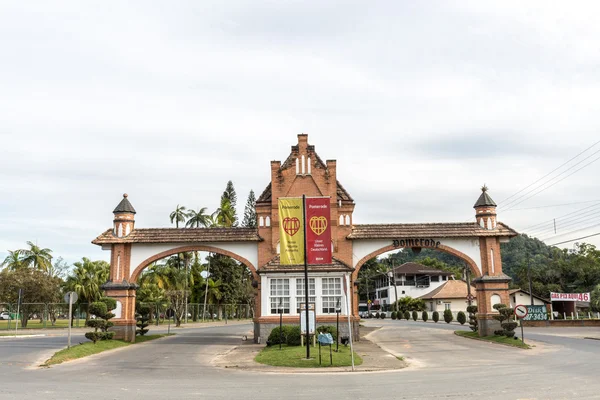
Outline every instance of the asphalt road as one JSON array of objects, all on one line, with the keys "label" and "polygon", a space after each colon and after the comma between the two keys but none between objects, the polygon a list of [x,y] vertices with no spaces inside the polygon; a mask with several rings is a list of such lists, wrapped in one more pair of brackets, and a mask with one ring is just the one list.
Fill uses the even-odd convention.
[{"label": "asphalt road", "polygon": [[[320,373],[314,374],[264,373],[216,368],[209,362],[216,356],[241,343],[241,337],[252,328],[249,324],[182,330],[175,336],[130,347],[46,369],[33,370],[16,365],[1,367],[0,399],[42,398],[47,399],[186,399],[190,398],[233,399],[311,399],[329,397],[342,399],[600,399],[600,382],[596,379],[600,342],[583,339],[569,331],[570,337],[557,336],[555,332],[531,333],[541,339],[533,350],[523,350],[457,337],[452,331],[460,328],[455,325],[421,323],[409,321],[366,321],[365,325],[381,325],[380,329],[368,336],[392,353],[406,357],[412,366],[400,371],[377,373]],[[31,348],[22,353],[33,355],[37,350],[46,351],[55,346],[57,338],[25,339],[0,339],[0,359],[4,359],[6,348]]]}]

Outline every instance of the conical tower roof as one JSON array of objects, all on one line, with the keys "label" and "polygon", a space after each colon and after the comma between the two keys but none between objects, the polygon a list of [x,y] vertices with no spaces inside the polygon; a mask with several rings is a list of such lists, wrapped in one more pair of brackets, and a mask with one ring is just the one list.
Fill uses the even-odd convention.
[{"label": "conical tower roof", "polygon": [[492,206],[496,207],[497,205],[493,200],[487,193],[488,189],[485,185],[481,188],[482,192],[482,193],[478,199],[474,206],[474,208],[485,206]]},{"label": "conical tower roof", "polygon": [[130,213],[135,214],[136,212],[135,210],[127,198],[128,197],[127,193],[123,194],[123,198],[121,201],[114,210],[113,213]]}]

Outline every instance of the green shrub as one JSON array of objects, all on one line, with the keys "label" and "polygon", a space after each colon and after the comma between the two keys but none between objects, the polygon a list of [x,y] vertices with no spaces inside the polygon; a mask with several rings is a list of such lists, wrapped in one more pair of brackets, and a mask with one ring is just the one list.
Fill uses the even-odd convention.
[{"label": "green shrub", "polygon": [[418,313],[417,311],[413,311],[412,314],[412,319],[415,321],[419,320],[418,319]]},{"label": "green shrub", "polygon": [[136,320],[136,324],[137,328],[136,331],[136,335],[144,336],[149,330],[148,328],[149,322],[148,324],[150,312],[151,312],[150,307],[146,306],[140,306],[137,311]]},{"label": "green shrub", "polygon": [[337,335],[337,330],[335,326],[329,325],[325,325],[317,327],[316,332],[319,333],[329,333],[332,335],[334,343],[336,341]]},{"label": "green shrub", "polygon": [[[278,327],[274,328],[271,332],[268,338],[268,340],[269,344],[273,345],[280,344],[280,343],[285,344],[287,340],[287,333],[289,325],[283,325],[281,329]],[[281,335],[280,334],[281,331]]]},{"label": "green shrub", "polygon": [[427,322],[428,318],[428,313],[427,311],[423,311],[422,314],[422,320],[425,322]]},{"label": "green shrub", "polygon": [[397,318],[397,313],[398,312],[394,311],[391,314],[391,318],[392,320],[396,320]]},{"label": "green shrub", "polygon": [[464,325],[466,322],[466,316],[464,312],[463,311],[459,311],[457,315],[457,321],[462,325]]},{"label": "green shrub", "polygon": [[432,319],[436,324],[439,320],[439,313],[440,312],[434,311],[432,315]]},{"label": "green shrub", "polygon": [[469,322],[470,328],[473,332],[477,332],[478,330],[478,325],[476,313],[478,312],[477,306],[473,305],[467,307],[467,311],[469,314]]},{"label": "green shrub", "polygon": [[299,346],[301,343],[301,333],[300,326],[296,325],[289,325],[289,327],[287,331],[286,343],[290,346]]},{"label": "green shrub", "polygon": [[506,322],[508,323],[504,323],[501,325],[503,329],[503,334],[507,337],[513,337],[515,334],[514,330],[517,326],[518,324],[515,322]]},{"label": "green shrub", "polygon": [[383,319],[386,317],[386,313],[385,312],[381,312],[383,313],[380,313],[380,318]]},{"label": "green shrub", "polygon": [[375,314],[375,318],[379,319],[380,317],[380,313],[378,312]]},{"label": "green shrub", "polygon": [[446,309],[443,314],[444,320],[447,324],[448,323],[452,322],[453,318],[452,310]]},{"label": "green shrub", "polygon": [[410,320],[410,313],[409,311],[405,311],[404,314],[404,319],[408,320],[406,321]]},{"label": "green shrub", "polygon": [[115,332],[108,332],[108,329],[114,325],[110,320],[110,319],[116,316],[108,310],[116,308],[116,301],[108,298],[102,298],[101,301],[90,303],[88,312],[95,317],[86,321],[86,326],[94,328],[94,332],[86,332],[85,337],[95,343],[100,340],[109,340],[113,338]]}]

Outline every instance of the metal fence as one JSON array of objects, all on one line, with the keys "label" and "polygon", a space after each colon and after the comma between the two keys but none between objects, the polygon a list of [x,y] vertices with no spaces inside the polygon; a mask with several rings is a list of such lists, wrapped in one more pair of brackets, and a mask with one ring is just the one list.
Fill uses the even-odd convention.
[{"label": "metal fence", "polygon": [[[22,303],[18,311],[17,303],[0,303],[0,331],[15,329],[18,320],[18,329],[38,329],[67,328],[69,324],[68,317],[69,304],[63,303]],[[187,312],[183,314],[182,322],[187,323],[205,321],[212,321],[232,319],[249,319],[254,317],[254,308],[248,304],[224,304],[220,305],[206,304],[206,312],[203,319],[204,304],[198,303],[187,304]],[[152,310],[150,323],[158,325],[169,322],[168,313],[169,303],[141,303]],[[87,303],[73,304],[73,313],[72,328],[85,327]]]}]

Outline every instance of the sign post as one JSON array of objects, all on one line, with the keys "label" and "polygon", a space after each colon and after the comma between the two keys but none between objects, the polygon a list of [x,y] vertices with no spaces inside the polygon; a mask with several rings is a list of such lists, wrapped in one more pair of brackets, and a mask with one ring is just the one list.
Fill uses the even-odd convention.
[{"label": "sign post", "polygon": [[522,320],[528,315],[528,310],[527,306],[523,305],[517,305],[514,310],[514,315],[522,321],[520,321],[522,337],[522,342],[525,343],[524,340],[524,333]]},{"label": "sign post", "polygon": [[18,327],[20,316],[20,307],[22,299],[23,291],[23,289],[19,289],[18,294],[17,312],[15,320],[15,338],[17,335]]},{"label": "sign post", "polygon": [[77,293],[72,291],[71,291],[66,294],[65,293],[64,299],[69,305],[69,311],[68,316],[69,320],[68,327],[68,348],[72,347],[71,346],[71,336],[72,314],[72,307],[73,303],[77,301],[78,297]]}]

